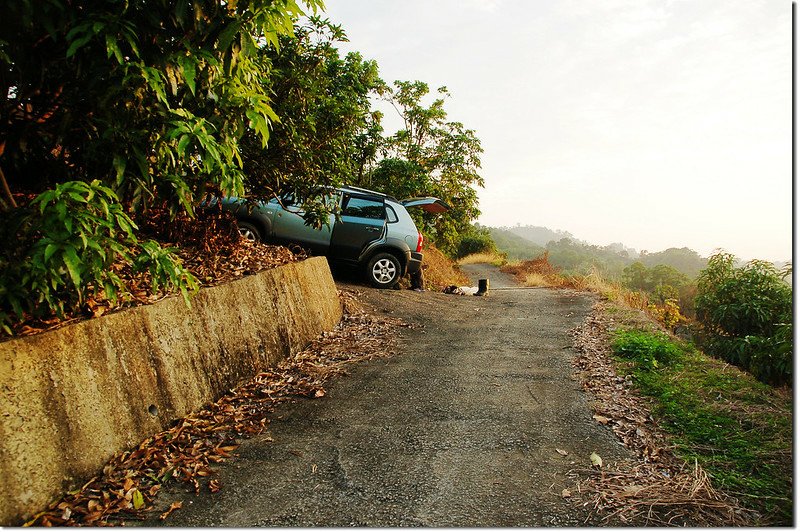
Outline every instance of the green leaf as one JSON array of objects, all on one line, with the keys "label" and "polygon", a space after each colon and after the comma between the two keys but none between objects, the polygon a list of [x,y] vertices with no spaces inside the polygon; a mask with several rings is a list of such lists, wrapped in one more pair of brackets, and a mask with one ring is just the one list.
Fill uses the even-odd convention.
[{"label": "green leaf", "polygon": [[82,264],[73,246],[66,247],[62,256],[64,263],[68,271],[71,280],[76,289],[80,289],[81,285],[81,268]]},{"label": "green leaf", "polygon": [[77,39],[71,43],[68,49],[66,54],[66,58],[72,57],[77,51],[79,49],[89,42],[92,38],[92,34],[87,34]]},{"label": "green leaf", "polygon": [[182,73],[184,77],[187,86],[192,94],[195,95],[196,88],[195,85],[196,68],[195,63],[191,58],[187,57],[183,57],[181,60]]},{"label": "green leaf", "polygon": [[45,262],[50,261],[49,260],[56,251],[60,249],[60,246],[59,246],[55,244],[48,244],[45,249],[44,256],[44,258]]},{"label": "green leaf", "polygon": [[228,49],[232,41],[241,28],[241,22],[230,22],[220,33],[218,39],[217,46],[217,50],[224,51]]},{"label": "green leaf", "polygon": [[189,135],[184,134],[180,139],[177,147],[177,151],[179,155],[183,156],[187,147],[190,143],[192,139]]}]

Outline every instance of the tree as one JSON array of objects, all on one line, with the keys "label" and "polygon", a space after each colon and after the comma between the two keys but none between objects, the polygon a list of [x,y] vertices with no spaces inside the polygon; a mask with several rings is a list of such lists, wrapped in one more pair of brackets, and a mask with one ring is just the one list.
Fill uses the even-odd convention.
[{"label": "tree", "polygon": [[[4,6],[4,23],[0,28],[0,112],[3,118],[0,127],[0,225],[5,240],[0,255],[0,321],[9,311],[43,313],[43,305],[60,312],[46,292],[51,289],[71,305],[80,304],[88,287],[97,290],[106,285],[102,267],[109,258],[160,274],[163,281],[174,279],[182,290],[193,284],[171,254],[153,242],[137,241],[135,219],[153,207],[190,215],[207,188],[240,195],[244,182],[239,140],[249,128],[265,146],[271,122],[277,120],[266,88],[270,72],[259,51],[277,45],[279,36],[289,34],[302,11],[294,0],[240,0],[232,3],[209,0],[114,1],[22,0]],[[11,192],[39,194],[34,212],[27,204],[18,205]],[[73,283],[55,286],[44,281],[68,274]],[[118,235],[123,248],[103,247],[103,242]],[[102,195],[105,208],[96,213],[91,202]],[[304,0],[313,11],[322,5],[320,0]]]},{"label": "tree", "polygon": [[729,361],[751,372],[759,379],[774,383],[792,382],[792,289],[783,279],[771,263],[756,260],[748,262],[743,268],[735,268],[736,257],[721,251],[708,259],[708,267],[700,273],[695,304],[697,317],[702,327],[704,348],[714,355]]},{"label": "tree", "polygon": [[480,165],[481,144],[474,131],[466,128],[462,123],[447,120],[444,102],[449,93],[445,86],[436,90],[439,95],[428,107],[422,101],[430,92],[427,84],[420,81],[395,81],[393,90],[386,92],[386,96],[404,121],[404,127],[385,140],[383,151],[385,156],[370,173],[358,180],[356,184],[374,188],[400,198],[432,195],[442,199],[451,205],[451,210],[441,215],[430,215],[426,213],[414,213],[420,226],[445,253],[455,255],[460,233],[467,232],[479,214],[476,187],[482,187],[484,183],[479,173]]},{"label": "tree", "polygon": [[[102,179],[130,206],[142,208],[164,202],[173,211],[192,211],[193,202],[211,185],[227,193],[242,193],[243,183],[238,141],[249,127],[266,146],[270,122],[276,120],[267,90],[269,72],[258,51],[278,44],[279,35],[291,34],[293,22],[302,12],[294,0],[250,0],[222,3],[211,0],[69,2],[62,0],[39,2],[24,0],[8,4],[0,40],[0,59],[4,71],[0,109],[4,117],[2,142],[5,148],[2,165],[12,188],[38,191],[61,181]],[[305,1],[313,10],[322,4],[320,0]]]},{"label": "tree", "polygon": [[321,199],[321,190],[358,180],[377,153],[381,132],[380,113],[371,111],[370,97],[380,95],[385,87],[374,61],[366,61],[355,51],[341,58],[335,44],[347,39],[341,27],[316,17],[311,17],[306,24],[296,27],[293,35],[283,37],[277,49],[266,48],[260,51],[262,58],[272,67],[268,89],[272,95],[271,106],[282,119],[273,124],[272,136],[267,146],[263,147],[255,130],[245,136],[242,153],[248,193],[260,196],[278,196],[291,194],[297,203],[302,203],[308,222],[314,224],[326,219],[328,207]]}]

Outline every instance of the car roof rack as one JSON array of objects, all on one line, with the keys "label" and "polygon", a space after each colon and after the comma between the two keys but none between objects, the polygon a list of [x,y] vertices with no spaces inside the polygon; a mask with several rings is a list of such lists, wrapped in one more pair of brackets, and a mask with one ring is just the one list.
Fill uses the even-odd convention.
[{"label": "car roof rack", "polygon": [[373,195],[385,198],[393,201],[398,202],[397,199],[389,195],[375,191],[359,187],[348,185],[341,187],[340,189],[344,191],[351,191],[356,192]]}]

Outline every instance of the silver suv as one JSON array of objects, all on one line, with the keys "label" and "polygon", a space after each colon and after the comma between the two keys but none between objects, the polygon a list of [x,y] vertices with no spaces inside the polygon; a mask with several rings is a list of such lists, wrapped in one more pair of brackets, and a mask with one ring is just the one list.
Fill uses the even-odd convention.
[{"label": "silver suv", "polygon": [[369,283],[378,288],[392,288],[404,274],[415,274],[421,267],[423,237],[405,208],[419,207],[429,212],[442,213],[450,207],[439,199],[430,197],[409,199],[400,201],[381,193],[354,187],[344,187],[333,190],[326,198],[330,206],[341,213],[339,220],[331,213],[327,224],[318,229],[305,224],[302,209],[292,206],[291,201],[274,199],[252,205],[239,198],[226,198],[222,200],[223,209],[236,215],[240,233],[246,238],[281,244],[299,244],[315,253],[327,256],[331,262],[350,264],[362,268]]}]

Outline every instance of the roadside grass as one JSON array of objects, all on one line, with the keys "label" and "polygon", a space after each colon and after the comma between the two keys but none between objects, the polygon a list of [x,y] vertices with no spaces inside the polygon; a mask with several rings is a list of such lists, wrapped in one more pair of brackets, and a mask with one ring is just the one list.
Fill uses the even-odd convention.
[{"label": "roadside grass", "polygon": [[651,399],[652,414],[671,437],[676,454],[691,464],[696,460],[708,473],[716,487],[738,498],[745,506],[760,511],[767,524],[789,526],[792,522],[792,476],[793,472],[792,437],[792,395],[790,390],[772,388],[735,367],[706,355],[689,344],[675,339],[662,332],[640,329],[641,321],[635,329],[618,329],[614,334],[612,343],[619,374],[631,374],[636,385],[643,395]]},{"label": "roadside grass", "polygon": [[423,265],[424,283],[426,289],[440,291],[446,287],[451,285],[462,286],[471,284],[469,278],[458,268],[458,264],[450,259],[446,256],[432,244],[425,242],[423,249],[424,256]]},{"label": "roadside grass", "polygon": [[497,253],[492,253],[484,252],[482,253],[474,253],[458,259],[457,263],[458,265],[477,264],[489,264],[500,267],[506,264],[507,260],[504,255]]}]

